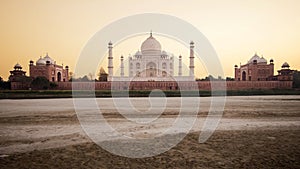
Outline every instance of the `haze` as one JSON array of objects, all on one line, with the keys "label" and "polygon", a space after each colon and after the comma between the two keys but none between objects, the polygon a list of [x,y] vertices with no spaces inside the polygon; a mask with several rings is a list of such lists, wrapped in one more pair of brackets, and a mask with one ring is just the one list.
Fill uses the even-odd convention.
[{"label": "haze", "polygon": [[[240,1],[236,0],[216,1],[189,1],[133,0],[129,1],[115,0],[103,1],[93,0],[89,1],[79,0],[65,0],[61,1],[43,0],[29,0],[25,1],[17,0],[2,0],[0,7],[0,18],[1,22],[0,33],[0,53],[1,57],[0,76],[6,80],[9,76],[9,72],[16,63],[20,63],[27,72],[29,60],[37,61],[38,57],[47,53],[60,64],[69,65],[72,72],[81,50],[89,39],[91,37],[104,26],[114,21],[123,17],[141,13],[161,13],[175,16],[187,21],[196,27],[207,37],[214,47],[217,52],[220,59],[226,76],[234,77],[233,68],[235,64],[246,63],[249,58],[253,56],[256,51],[259,56],[263,55],[267,60],[274,59],[275,66],[275,70],[279,69],[283,62],[287,61],[290,65],[292,69],[299,69],[300,43],[300,1],[296,0],[262,0]],[[114,57],[119,58],[119,54],[126,56],[139,48],[142,41],[140,40],[119,49],[125,49],[121,51]],[[178,47],[174,42],[174,46],[170,45],[166,45],[166,50],[173,53],[176,57],[180,54],[184,55],[188,55],[188,50],[182,46]],[[207,75],[199,68],[196,76],[202,78]]]}]

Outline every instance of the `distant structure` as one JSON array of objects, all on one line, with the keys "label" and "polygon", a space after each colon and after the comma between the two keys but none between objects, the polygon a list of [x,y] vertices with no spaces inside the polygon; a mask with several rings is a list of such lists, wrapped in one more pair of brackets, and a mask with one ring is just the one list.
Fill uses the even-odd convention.
[{"label": "distant structure", "polygon": [[47,78],[50,81],[54,82],[69,81],[69,67],[67,66],[66,65],[64,69],[62,65],[57,65],[55,61],[50,57],[49,58],[48,52],[45,57],[41,57],[36,61],[36,65],[33,64],[35,63],[31,60],[29,65],[30,77],[31,77],[35,78],[39,76],[43,76]]},{"label": "distant structure", "polygon": [[22,67],[18,62],[13,68],[15,69],[11,71],[10,72],[9,81],[15,81],[19,79],[17,78],[24,77],[26,76],[26,71],[24,71],[23,72]]},{"label": "distant structure", "polygon": [[278,75],[276,76],[277,80],[282,81],[291,81],[293,80],[293,76],[294,70],[291,70],[289,65],[286,61],[281,67],[281,70],[278,70]]},{"label": "distant structure", "polygon": [[235,80],[238,81],[266,81],[273,80],[274,72],[274,66],[273,59],[271,59],[269,64],[268,64],[266,59],[262,57],[259,57],[255,52],[255,55],[245,64],[240,66],[240,68],[239,69],[237,65],[235,65]]},{"label": "distant structure", "polygon": [[290,70],[290,66],[287,62],[283,63],[280,70],[278,70],[278,75],[274,75],[274,62],[271,58],[269,64],[266,59],[255,54],[247,63],[239,66],[235,65],[234,71],[235,73],[235,81],[225,81],[221,79],[212,81],[208,80],[202,81],[195,81],[194,76],[194,43],[190,41],[189,74],[185,76],[182,75],[182,56],[178,56],[178,75],[174,75],[174,55],[165,51],[161,50],[161,45],[153,36],[151,32],[150,35],[141,45],[141,52],[139,49],[133,56],[129,56],[128,61],[129,66],[128,70],[129,75],[125,76],[124,56],[120,56],[120,77],[113,74],[114,68],[113,63],[112,42],[108,43],[108,73],[102,68],[100,69],[99,78],[93,85],[84,81],[73,83],[69,81],[69,67],[57,64],[47,53],[45,57],[40,57],[35,63],[31,60],[29,65],[30,77],[26,76],[26,72],[22,70],[22,66],[18,63],[14,66],[14,70],[10,71],[9,81],[11,81],[11,90],[26,90],[31,89],[31,83],[33,79],[39,76],[44,76],[51,82],[56,82],[52,89],[61,90],[72,90],[73,84],[77,85],[76,90],[151,90],[155,89],[166,90],[211,90],[212,83],[214,83],[215,90],[241,90],[264,89],[291,89],[293,86],[293,76],[294,70]]},{"label": "distant structure", "polygon": [[11,71],[10,72],[9,80],[11,83],[11,89],[14,90],[27,90],[30,85],[32,78],[26,76],[26,71],[24,71],[23,72],[22,67],[18,62],[13,68],[15,69]]},{"label": "distant structure", "polygon": [[194,42],[190,41],[190,55],[189,76],[182,76],[182,56],[179,56],[178,76],[174,75],[174,55],[163,50],[162,49],[160,42],[156,40],[153,36],[151,32],[149,37],[141,44],[141,48],[133,56],[129,56],[128,63],[129,66],[128,71],[129,76],[124,76],[124,58],[122,55],[120,58],[121,63],[120,66],[120,76],[116,76],[113,74],[114,70],[113,61],[113,51],[112,53],[113,46],[112,42],[108,42],[108,81],[176,81],[195,81],[194,74]]},{"label": "distant structure", "polygon": [[240,66],[240,69],[236,64],[234,69],[235,75],[235,81],[292,81],[293,79],[293,74],[294,70],[290,70],[289,67],[290,67],[288,63],[287,62],[283,63],[282,68],[281,70],[278,70],[278,75],[274,75],[274,60],[270,58],[270,63],[268,64],[266,59],[262,57],[260,57],[255,53],[256,54],[252,57],[250,59],[246,64]]}]

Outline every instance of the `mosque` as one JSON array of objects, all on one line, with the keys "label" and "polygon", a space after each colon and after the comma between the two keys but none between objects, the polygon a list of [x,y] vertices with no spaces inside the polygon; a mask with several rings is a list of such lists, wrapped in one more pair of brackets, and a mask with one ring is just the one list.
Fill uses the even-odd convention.
[{"label": "mosque", "polygon": [[114,69],[113,60],[113,46],[112,42],[108,42],[108,81],[195,81],[194,72],[194,43],[192,40],[190,43],[190,52],[189,76],[182,76],[182,57],[183,56],[179,55],[178,63],[178,75],[174,75],[174,60],[175,58],[173,54],[163,50],[159,41],[154,38],[151,32],[149,37],[143,42],[140,48],[133,56],[129,56],[128,63],[129,66],[128,71],[128,76],[124,76],[124,58],[125,57],[121,56],[120,72],[120,76],[113,76]]},{"label": "mosque", "polygon": [[49,81],[54,82],[64,82],[69,81],[69,67],[67,66],[63,67],[63,65],[58,65],[47,53],[45,57],[40,57],[36,62],[36,64],[34,64],[34,61],[30,60],[29,65],[30,77],[35,78],[39,76],[43,76],[47,78]]},{"label": "mosque", "polygon": [[240,68],[239,69],[237,65],[235,65],[235,71],[234,69],[235,75],[235,80],[238,81],[268,81],[273,80],[274,72],[274,63],[273,59],[270,59],[270,63],[268,64],[266,59],[263,57],[259,57],[256,52],[255,55],[252,57],[250,59],[246,64],[240,66]]},{"label": "mosque", "polygon": [[267,61],[264,57],[260,56],[256,55],[258,54],[256,52],[255,55],[252,57],[250,59],[246,64],[240,65],[240,67],[239,68],[236,64],[234,69],[235,77],[235,81],[292,81],[293,79],[293,74],[294,70],[291,70],[289,64],[286,62],[282,64],[281,69],[282,70],[278,70],[278,75],[274,75],[274,60],[270,58],[269,64]]}]

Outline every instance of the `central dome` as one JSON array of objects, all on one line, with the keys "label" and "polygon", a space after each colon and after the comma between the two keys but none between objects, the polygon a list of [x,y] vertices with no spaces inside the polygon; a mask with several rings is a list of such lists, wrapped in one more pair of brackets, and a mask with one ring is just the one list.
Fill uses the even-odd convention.
[{"label": "central dome", "polygon": [[267,60],[262,57],[259,57],[255,52],[255,54],[248,62],[248,64],[251,63],[255,62],[254,61],[255,59],[257,63],[267,63]]},{"label": "central dome", "polygon": [[141,46],[141,50],[142,52],[145,51],[161,51],[161,44],[152,36],[152,32],[150,35],[150,37],[149,37],[143,42]]}]

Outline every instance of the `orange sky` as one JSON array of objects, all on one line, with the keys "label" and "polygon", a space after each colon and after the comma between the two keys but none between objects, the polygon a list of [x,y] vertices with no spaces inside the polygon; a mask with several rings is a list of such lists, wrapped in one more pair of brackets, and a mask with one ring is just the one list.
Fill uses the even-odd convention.
[{"label": "orange sky", "polygon": [[[300,54],[300,0],[251,0],[247,1],[231,0],[190,1],[134,0],[129,1],[119,0],[92,0],[88,1],[82,0],[2,0],[0,7],[0,17],[1,23],[0,30],[0,53],[1,57],[0,76],[6,80],[9,75],[9,71],[17,62],[21,64],[26,71],[28,71],[28,64],[31,59],[35,61],[41,56],[47,53],[60,64],[69,65],[73,69],[81,50],[89,39],[104,26],[114,21],[123,17],[146,12],[169,14],[185,20],[195,26],[207,37],[214,47],[217,52],[220,59],[226,76],[233,76],[233,65],[246,62],[256,52],[269,60],[273,58],[275,62],[275,70],[279,69],[282,63],[286,61],[290,64],[292,69],[300,69],[300,62],[299,58]],[[133,49],[121,51],[126,56],[131,52],[137,50],[140,46],[138,45]],[[198,71],[196,75],[201,78],[207,74]],[[178,51],[169,51],[177,55]],[[139,40],[136,44],[141,44]]]}]

